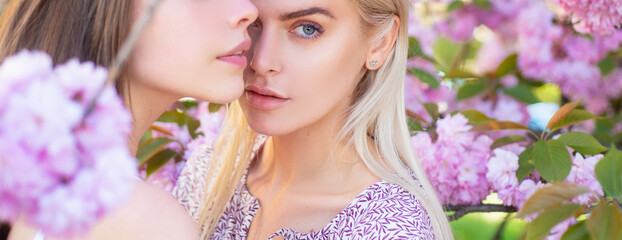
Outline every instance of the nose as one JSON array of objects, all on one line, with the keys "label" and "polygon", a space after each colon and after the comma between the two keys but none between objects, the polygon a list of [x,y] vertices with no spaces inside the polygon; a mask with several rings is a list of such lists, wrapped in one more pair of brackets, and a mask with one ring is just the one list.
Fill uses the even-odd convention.
[{"label": "nose", "polygon": [[254,71],[258,75],[263,76],[267,76],[274,75],[278,73],[282,70],[281,67],[278,54],[280,53],[279,49],[278,34],[271,34],[269,30],[265,28],[260,30],[255,34],[251,34],[253,42],[253,46],[251,50],[252,57],[249,65]]},{"label": "nose", "polygon": [[233,14],[230,15],[229,21],[232,28],[236,29],[241,28],[245,29],[258,18],[258,11],[255,5],[248,0],[236,0],[237,4],[234,4]]}]

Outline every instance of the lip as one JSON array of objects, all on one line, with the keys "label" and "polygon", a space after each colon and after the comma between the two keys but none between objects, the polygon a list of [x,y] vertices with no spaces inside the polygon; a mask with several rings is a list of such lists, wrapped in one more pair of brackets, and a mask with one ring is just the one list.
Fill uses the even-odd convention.
[{"label": "lip", "polygon": [[268,88],[263,88],[255,86],[247,86],[245,92],[245,96],[251,106],[257,109],[268,111],[270,110],[274,110],[280,107],[290,99],[283,96],[284,95],[279,94],[272,90]]},{"label": "lip", "polygon": [[[222,55],[217,57],[217,59],[222,61],[228,63],[239,66],[244,67],[247,65],[247,59],[245,55],[246,52],[250,49],[251,43],[252,43],[250,39],[246,39],[243,41],[234,48]],[[238,53],[241,52],[241,54],[235,54]]]}]

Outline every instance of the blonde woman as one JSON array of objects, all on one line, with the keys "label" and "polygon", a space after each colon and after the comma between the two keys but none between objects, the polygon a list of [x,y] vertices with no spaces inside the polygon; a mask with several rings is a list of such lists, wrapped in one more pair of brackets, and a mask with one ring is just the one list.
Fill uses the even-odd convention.
[{"label": "blonde woman", "polygon": [[248,29],[255,43],[249,53],[250,65],[245,72],[245,94],[228,109],[224,134],[213,152],[209,146],[194,154],[184,170],[174,193],[203,229],[202,239],[452,239],[451,231],[439,201],[411,148],[404,109],[404,82],[408,43],[406,22],[409,6],[409,0],[253,0],[259,11],[259,19]]}]

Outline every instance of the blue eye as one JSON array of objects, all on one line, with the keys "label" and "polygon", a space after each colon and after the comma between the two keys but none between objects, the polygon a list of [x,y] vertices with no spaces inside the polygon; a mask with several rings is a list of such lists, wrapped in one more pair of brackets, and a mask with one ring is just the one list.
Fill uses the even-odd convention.
[{"label": "blue eye", "polygon": [[314,38],[319,36],[323,31],[321,27],[314,25],[316,24],[308,23],[303,23],[299,25],[293,30],[295,34],[303,38]]}]

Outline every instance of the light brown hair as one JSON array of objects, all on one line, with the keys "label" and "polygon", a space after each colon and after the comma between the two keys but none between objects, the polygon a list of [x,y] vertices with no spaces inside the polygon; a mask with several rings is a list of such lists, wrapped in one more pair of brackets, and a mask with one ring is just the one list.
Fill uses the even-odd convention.
[{"label": "light brown hair", "polygon": [[[54,64],[63,63],[72,58],[77,58],[81,61],[91,61],[98,65],[108,68],[112,65],[114,59],[129,32],[131,17],[131,1],[125,0],[9,0],[0,17],[0,62],[23,49],[46,51],[52,57]],[[117,91],[121,90],[122,81],[117,81]]]}]

